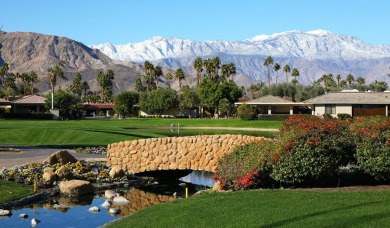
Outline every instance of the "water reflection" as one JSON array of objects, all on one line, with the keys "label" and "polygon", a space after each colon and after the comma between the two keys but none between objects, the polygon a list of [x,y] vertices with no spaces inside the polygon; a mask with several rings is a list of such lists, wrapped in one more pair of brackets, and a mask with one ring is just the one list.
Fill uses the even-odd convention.
[{"label": "water reflection", "polygon": [[[31,227],[31,219],[35,218],[41,221],[37,226],[38,228],[49,227],[98,227],[116,219],[128,215],[145,208],[154,205],[175,200],[174,194],[179,198],[185,196],[185,189],[187,188],[190,195],[194,194],[199,189],[198,185],[212,186],[213,184],[211,179],[212,173],[202,172],[194,172],[183,179],[187,181],[195,184],[188,184],[178,181],[160,181],[156,184],[128,189],[113,189],[131,202],[126,205],[111,205],[108,209],[101,206],[105,202],[104,193],[94,196],[92,195],[79,198],[71,198],[63,196],[54,198],[21,208],[12,209],[12,216],[8,217],[0,217],[0,227]],[[109,214],[110,208],[119,208],[121,213],[115,215]],[[100,208],[100,212],[96,213],[89,212],[88,209],[93,206]],[[21,219],[17,216],[22,213],[30,216],[26,219]]]},{"label": "water reflection", "polygon": [[213,172],[201,171],[194,171],[188,175],[184,177],[180,178],[181,181],[194,184],[203,186],[212,187],[215,183],[215,181],[211,179],[214,174]]}]

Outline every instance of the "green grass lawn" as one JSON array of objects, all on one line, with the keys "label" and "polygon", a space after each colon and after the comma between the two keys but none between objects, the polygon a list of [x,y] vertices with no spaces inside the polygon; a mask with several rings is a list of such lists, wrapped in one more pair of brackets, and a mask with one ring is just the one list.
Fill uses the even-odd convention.
[{"label": "green grass lawn", "polygon": [[[91,120],[69,121],[17,120],[0,120],[0,145],[40,146],[72,148],[79,146],[105,146],[111,143],[127,140],[156,137],[178,136],[177,129],[174,133],[169,129],[160,130],[156,129],[131,129],[135,128],[168,127],[172,124],[179,125],[182,127],[240,127],[263,128],[280,128],[282,122],[278,121],[243,121],[235,119],[223,119],[219,120],[213,119],[139,119],[117,120]],[[272,137],[278,133],[272,132],[238,131],[210,130],[180,130],[180,136],[212,134],[224,134],[229,133],[254,135]]]},{"label": "green grass lawn", "polygon": [[388,227],[390,223],[390,191],[355,191],[351,192],[341,191],[316,191],[294,190],[256,190],[225,193],[214,193],[201,195],[153,206],[114,222],[108,227],[235,227]]},{"label": "green grass lawn", "polygon": [[33,191],[32,187],[28,187],[20,185],[16,183],[7,181],[2,179],[0,179],[0,204],[5,203],[11,201],[20,199],[32,194],[34,192]]}]

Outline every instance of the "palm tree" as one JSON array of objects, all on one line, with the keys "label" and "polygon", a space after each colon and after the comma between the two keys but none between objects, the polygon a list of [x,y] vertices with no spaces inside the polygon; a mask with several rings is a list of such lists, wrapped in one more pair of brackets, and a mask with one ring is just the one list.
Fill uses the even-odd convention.
[{"label": "palm tree", "polygon": [[31,71],[29,74],[30,90],[30,94],[33,95],[34,93],[34,83],[37,83],[38,81],[38,76],[36,72],[35,71]]},{"label": "palm tree", "polygon": [[54,93],[57,77],[60,78],[65,78],[63,70],[61,66],[62,65],[62,61],[61,61],[54,66],[49,68],[48,71],[49,76],[48,78],[49,84],[51,88],[51,108],[53,111],[54,107]]},{"label": "palm tree", "polygon": [[99,72],[97,76],[98,86],[99,84],[100,90],[100,95],[103,102],[108,102],[111,100],[112,96],[112,82],[114,79],[114,73],[110,68],[106,73],[102,71]]},{"label": "palm tree", "polygon": [[337,86],[339,89],[340,85],[341,76],[339,73],[336,77],[337,82]]},{"label": "palm tree", "polygon": [[296,78],[299,76],[300,76],[300,75],[299,71],[295,68],[294,67],[291,74],[292,78],[293,76],[294,78],[295,83],[293,84],[297,84],[298,82]]},{"label": "palm tree", "polygon": [[284,71],[286,75],[286,82],[288,82],[288,73],[290,73],[290,66],[287,64],[286,64],[283,69],[283,73]]},{"label": "palm tree", "polygon": [[359,85],[364,85],[365,83],[365,79],[362,77],[358,77],[356,80]]},{"label": "palm tree", "polygon": [[197,57],[194,62],[193,65],[194,69],[195,68],[197,76],[197,85],[199,86],[201,79],[201,74],[203,70],[203,61],[201,57]]},{"label": "palm tree", "polygon": [[278,63],[275,63],[274,66],[274,70],[276,73],[276,85],[277,83],[278,75],[278,71],[279,71],[281,67],[280,66]]},{"label": "palm tree", "polygon": [[81,85],[81,87],[84,93],[84,101],[85,99],[87,94],[87,90],[91,89],[90,88],[88,82],[84,81],[83,81]]},{"label": "palm tree", "polygon": [[270,65],[274,64],[273,63],[273,60],[271,56],[268,56],[265,60],[263,65],[267,67],[267,73],[269,88],[270,86]]},{"label": "palm tree", "polygon": [[153,75],[147,72],[145,72],[145,73],[141,75],[141,78],[142,82],[145,82],[147,86],[147,91],[151,91],[152,89],[152,85],[154,81],[154,79]]},{"label": "palm tree", "polygon": [[348,81],[348,87],[349,89],[353,81],[355,81],[355,80],[352,74],[349,74],[346,78],[347,83]]},{"label": "palm tree", "polygon": [[154,71],[154,65],[148,61],[145,61],[144,66],[144,70],[148,73],[152,75],[153,75]]},{"label": "palm tree", "polygon": [[158,90],[158,81],[159,77],[163,76],[163,74],[162,70],[160,66],[156,66],[154,70],[155,79],[156,83],[156,87]]},{"label": "palm tree", "polygon": [[183,70],[180,68],[178,68],[175,73],[175,79],[179,81],[179,87],[181,91],[182,83],[182,82],[180,81],[185,80],[185,76]]},{"label": "palm tree", "polygon": [[172,80],[173,78],[172,73],[170,72],[168,72],[165,77],[166,77],[167,80]]},{"label": "palm tree", "polygon": [[226,81],[227,79],[228,78],[233,75],[236,74],[236,69],[234,64],[232,63],[228,63],[230,64],[223,64],[221,67],[221,76],[222,76],[220,81],[223,82],[221,81]]},{"label": "palm tree", "polygon": [[345,80],[341,80],[340,83],[340,87],[343,88],[347,87],[347,81]]}]

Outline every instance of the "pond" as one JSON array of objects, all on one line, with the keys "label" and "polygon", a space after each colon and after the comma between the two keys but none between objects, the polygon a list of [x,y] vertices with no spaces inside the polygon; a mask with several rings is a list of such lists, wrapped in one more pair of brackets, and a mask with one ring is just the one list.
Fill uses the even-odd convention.
[{"label": "pond", "polygon": [[[136,188],[122,189],[113,189],[131,202],[125,205],[117,205],[113,204],[110,208],[116,208],[120,209],[120,213],[115,215],[109,213],[109,208],[105,209],[102,205],[105,201],[104,196],[104,192],[94,195],[77,198],[72,198],[61,196],[53,198],[20,208],[12,209],[12,216],[8,217],[0,217],[0,227],[31,227],[31,219],[35,218],[40,221],[36,227],[93,227],[98,227],[114,220],[133,213],[149,206],[166,202],[172,201],[176,199],[185,197],[185,189],[187,188],[190,196],[197,191],[205,189],[209,186],[214,185],[211,179],[212,173],[208,172],[195,171],[187,176],[180,179],[183,181],[158,181],[152,185],[142,186]],[[87,210],[94,206],[98,207],[101,212],[93,213]],[[18,214],[27,214],[29,217],[25,219],[18,218]]]}]

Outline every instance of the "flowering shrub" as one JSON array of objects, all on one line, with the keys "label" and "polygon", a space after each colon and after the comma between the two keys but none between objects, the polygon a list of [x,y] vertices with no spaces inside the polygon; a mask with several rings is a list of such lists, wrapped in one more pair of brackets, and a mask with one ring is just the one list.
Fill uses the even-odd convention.
[{"label": "flowering shrub", "polygon": [[234,189],[232,190],[255,188],[255,187],[264,186],[268,184],[270,180],[269,174],[270,170],[270,162],[274,159],[273,152],[276,151],[276,145],[274,141],[264,141],[260,143],[256,142],[234,148],[232,153],[226,155],[218,161],[216,174],[213,179],[220,182],[223,189]]},{"label": "flowering shrub", "polygon": [[306,181],[316,181],[323,180],[336,175],[340,166],[353,162],[353,157],[355,150],[355,146],[347,122],[335,119],[326,119],[314,116],[308,115],[306,116],[292,116],[287,119],[282,126],[279,141],[281,145],[279,153],[280,158],[272,166],[273,170],[271,176],[277,181],[294,184]]},{"label": "flowering shrub", "polygon": [[84,148],[80,147],[75,149],[76,152],[78,153],[95,154],[106,154],[108,149],[107,148],[107,147],[100,146],[98,147],[86,147]]},{"label": "flowering shrub", "polygon": [[357,140],[356,157],[358,163],[366,173],[370,174],[378,180],[390,180],[390,119],[386,117],[367,117],[365,118],[357,118],[351,125],[351,129]]},{"label": "flowering shrub", "polygon": [[38,186],[43,187],[43,183],[42,178],[44,168],[49,167],[53,168],[55,171],[61,167],[64,166],[70,170],[73,175],[75,179],[85,180],[89,181],[93,183],[107,183],[113,181],[118,181],[127,179],[129,175],[128,173],[125,177],[115,179],[113,180],[109,178],[110,167],[107,167],[104,162],[89,162],[82,160],[80,160],[75,163],[68,163],[63,165],[59,164],[50,165],[47,163],[28,163],[21,166],[15,166],[14,168],[8,169],[3,168],[0,172],[0,179],[3,179],[19,183],[28,185],[32,185],[36,179]]}]

